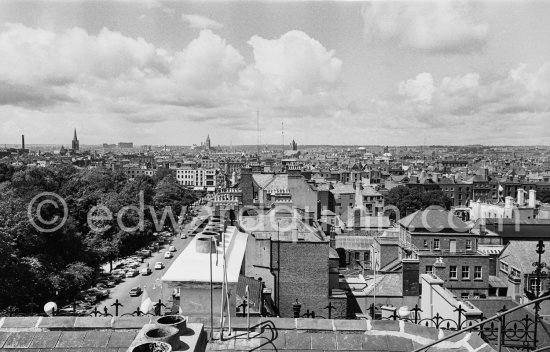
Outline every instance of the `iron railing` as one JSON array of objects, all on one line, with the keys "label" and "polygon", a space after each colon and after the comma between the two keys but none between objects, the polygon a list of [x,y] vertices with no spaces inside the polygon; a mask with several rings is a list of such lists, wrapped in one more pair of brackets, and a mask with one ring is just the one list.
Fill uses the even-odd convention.
[{"label": "iron railing", "polygon": [[418,352],[425,351],[429,348],[464,333],[472,331],[479,332],[480,336],[486,341],[495,341],[497,349],[500,352],[502,347],[510,347],[528,351],[537,351],[537,326],[540,322],[540,317],[535,313],[535,319],[532,319],[527,316],[523,319],[506,322],[506,315],[530,305],[539,305],[542,301],[550,299],[550,290],[540,297],[534,300],[517,306],[507,310],[498,312],[495,316],[488,318],[448,335],[443,338],[416,349],[412,352]]}]

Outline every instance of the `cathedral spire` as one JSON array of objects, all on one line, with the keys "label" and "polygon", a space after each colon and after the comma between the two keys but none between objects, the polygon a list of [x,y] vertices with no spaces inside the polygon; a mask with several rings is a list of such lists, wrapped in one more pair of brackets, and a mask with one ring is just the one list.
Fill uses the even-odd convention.
[{"label": "cathedral spire", "polygon": [[79,151],[79,142],[77,136],[76,128],[74,128],[74,134],[72,142],[72,152],[75,153]]}]

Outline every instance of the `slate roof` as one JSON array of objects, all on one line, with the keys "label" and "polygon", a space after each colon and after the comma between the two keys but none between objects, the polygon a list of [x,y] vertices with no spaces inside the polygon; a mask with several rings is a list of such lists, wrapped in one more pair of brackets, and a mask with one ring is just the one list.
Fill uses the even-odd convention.
[{"label": "slate roof", "polygon": [[373,242],[373,237],[356,236],[352,236],[338,235],[335,239],[335,248],[342,248],[346,250],[364,251],[369,250]]},{"label": "slate roof", "polygon": [[376,296],[384,296],[399,297],[403,296],[402,287],[402,282],[403,278],[401,272],[394,273],[390,273],[378,274],[376,280],[376,284],[372,283],[364,292],[368,295],[373,295],[375,291]]},{"label": "slate roof", "polygon": [[[532,241],[510,241],[508,245],[504,249],[499,257],[501,259],[507,264],[513,266],[518,269],[524,274],[533,272],[533,268],[532,264],[537,255],[535,251],[536,249],[536,242]],[[550,251],[548,250],[550,247],[550,241],[544,241],[544,243],[546,250],[542,255],[542,261],[548,263],[550,262]]]},{"label": "slate roof", "polygon": [[240,274],[239,278],[236,292],[238,304],[242,303],[246,294],[246,285],[249,289],[249,306],[251,311],[258,312],[260,311],[260,302],[262,298],[262,284],[260,281],[241,275]]},{"label": "slate roof", "polygon": [[489,282],[490,287],[497,288],[507,288],[508,286],[502,279],[497,276],[490,275],[488,279],[488,284]]},{"label": "slate roof", "polygon": [[365,196],[380,196],[382,195],[378,192],[372,187],[364,187],[362,190],[362,195]]},{"label": "slate roof", "polygon": [[331,192],[334,194],[354,194],[355,192],[355,190],[352,184],[345,184],[338,182],[333,184],[333,189],[331,189]]},{"label": "slate roof", "polygon": [[419,210],[400,220],[399,223],[403,226],[410,229],[412,231],[419,231],[421,232],[426,230],[432,232],[452,232],[467,233],[469,226],[464,222],[453,214],[445,210],[433,208],[428,208],[424,210]]}]

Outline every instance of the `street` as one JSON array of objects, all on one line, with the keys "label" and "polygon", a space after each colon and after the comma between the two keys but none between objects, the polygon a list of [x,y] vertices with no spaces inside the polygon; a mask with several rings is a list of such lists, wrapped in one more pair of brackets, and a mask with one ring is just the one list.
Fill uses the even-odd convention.
[{"label": "street", "polygon": [[[104,300],[97,305],[98,310],[103,311],[103,307],[107,306],[109,313],[115,315],[115,307],[111,305],[117,300],[123,305],[119,307],[119,315],[135,312],[140,305],[145,294],[155,303],[162,297],[162,301],[168,308],[171,307],[172,294],[168,289],[164,290],[161,284],[161,278],[164,273],[171,265],[174,260],[190,242],[192,237],[181,240],[178,235],[173,237],[173,244],[178,250],[172,254],[175,256],[170,259],[164,259],[164,254],[170,245],[166,244],[157,252],[152,253],[152,256],[146,259],[140,268],[145,267],[147,262],[152,271],[150,275],[144,276],[140,274],[131,278],[126,278],[120,283],[111,289],[110,295],[108,299]],[[134,287],[142,287],[143,293],[135,297],[130,297],[129,292]],[[155,270],[154,266],[156,262],[163,262],[166,268],[159,270]]]}]

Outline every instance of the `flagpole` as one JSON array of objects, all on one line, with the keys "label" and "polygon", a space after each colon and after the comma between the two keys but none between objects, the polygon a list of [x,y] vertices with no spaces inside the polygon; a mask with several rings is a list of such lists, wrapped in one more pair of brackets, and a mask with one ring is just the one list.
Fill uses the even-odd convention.
[{"label": "flagpole", "polygon": [[[213,322],[213,288],[212,267],[212,243],[210,243],[209,257],[210,275],[210,339],[212,342],[213,338],[213,327],[214,329]],[[214,240],[213,236],[210,241]]]}]

